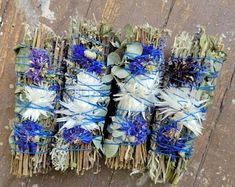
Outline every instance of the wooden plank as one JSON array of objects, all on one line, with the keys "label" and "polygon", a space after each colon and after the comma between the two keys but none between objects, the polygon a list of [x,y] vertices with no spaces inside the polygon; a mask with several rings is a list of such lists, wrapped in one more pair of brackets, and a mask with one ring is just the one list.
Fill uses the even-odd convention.
[{"label": "wooden plank", "polygon": [[96,18],[98,21],[101,20],[105,21],[112,25],[115,29],[119,28],[123,28],[126,24],[143,24],[148,23],[155,26],[162,27],[166,24],[165,23],[171,4],[171,0],[167,1],[157,1],[151,0],[141,1],[131,0],[127,1],[123,0],[95,0],[97,1],[92,1],[92,3],[87,17],[90,19]]},{"label": "wooden plank", "polygon": [[235,171],[234,167],[227,170],[227,175],[221,174],[216,175],[218,168],[226,169],[221,166],[229,167],[225,162],[230,160],[233,164],[235,162],[234,158],[231,159],[233,153],[227,154],[229,155],[222,154],[228,147],[228,143],[231,147],[234,146],[233,134],[234,127],[232,127],[232,122],[235,118],[226,114],[231,113],[231,94],[231,90],[230,86],[232,83],[232,78],[234,74],[234,60],[235,54],[231,52],[231,49],[235,47],[234,40],[234,14],[235,2],[231,0],[224,1],[222,0],[195,1],[191,0],[185,0],[183,1],[176,1],[168,21],[167,27],[172,29],[173,33],[172,40],[169,41],[172,45],[174,36],[178,33],[183,30],[194,32],[196,25],[201,24],[206,26],[208,32],[212,34],[220,33],[225,35],[225,49],[228,54],[228,59],[224,65],[219,80],[214,98],[213,103],[208,112],[206,121],[204,123],[204,133],[197,141],[195,147],[194,154],[188,168],[188,171],[181,181],[179,186],[218,186],[234,184],[234,178],[232,177]]},{"label": "wooden plank", "polygon": [[0,177],[0,186],[26,186],[26,179],[21,180],[17,179],[9,174],[10,168],[10,162],[11,158],[10,151],[8,143],[8,138],[10,131],[9,126],[9,122],[13,119],[14,113],[13,114],[14,98],[15,68],[15,64],[14,53],[12,49],[14,46],[20,39],[22,35],[22,31],[21,26],[22,18],[19,13],[16,9],[14,5],[14,1],[1,1],[1,16],[3,24],[0,28],[0,44],[1,42],[0,51],[0,91],[1,89],[0,96],[0,114],[1,112],[0,121],[1,128],[0,133],[0,139],[1,143],[0,150],[0,163],[1,161],[0,170],[1,170]]},{"label": "wooden plank", "polygon": [[[25,11],[35,11],[35,16],[39,19],[32,19],[30,12],[26,12],[21,8],[26,23],[33,24],[37,24],[39,20],[53,28],[59,35],[68,27],[70,16],[77,15],[90,18],[96,17],[97,20],[104,20],[116,27],[123,27],[126,23],[138,24],[142,24],[146,22],[156,26],[164,26],[167,21],[167,27],[173,30],[173,38],[169,41],[172,45],[174,35],[180,31],[185,30],[193,32],[197,24],[203,24],[207,26],[209,32],[213,34],[218,33],[224,33],[227,37],[225,41],[226,48],[229,56],[221,74],[215,95],[214,102],[207,115],[207,119],[204,124],[205,130],[204,135],[199,138],[195,147],[194,155],[189,166],[189,170],[179,185],[180,186],[191,186],[194,180],[194,186],[232,186],[235,182],[233,176],[235,170],[234,166],[235,158],[230,150],[234,147],[233,135],[234,113],[234,105],[231,100],[234,99],[235,82],[234,77],[234,64],[233,60],[235,56],[231,51],[234,47],[234,13],[235,3],[233,0],[217,0],[199,1],[187,0],[174,2],[167,0],[160,1],[148,0],[144,1],[104,0],[98,0],[94,1],[86,0],[79,1],[75,0],[68,1],[58,0],[51,0],[50,9],[55,15],[56,20],[51,19],[47,19],[41,16],[41,5],[35,0],[27,1],[23,1],[28,3],[31,9]],[[13,118],[14,98],[14,87],[15,78],[14,65],[15,61],[12,47],[19,42],[23,34],[22,17],[15,7],[15,1],[11,0],[0,0],[0,15],[3,19],[4,24],[0,29],[0,33],[3,32],[0,36],[0,91],[0,115],[0,122],[1,126],[0,137],[0,162],[1,160],[0,186],[31,186],[35,184],[39,186],[75,186],[82,185],[91,186],[95,185],[100,186],[136,186],[136,177],[130,177],[128,171],[118,171],[114,173],[109,169],[103,166],[101,174],[95,175],[89,172],[79,178],[71,172],[65,174],[57,172],[51,172],[47,175],[34,177],[30,179],[15,179],[15,177],[9,175],[10,159],[9,147],[7,141],[10,130],[6,127]],[[168,13],[173,3],[174,5],[168,21]],[[149,181],[143,184],[146,186],[153,186]]]}]

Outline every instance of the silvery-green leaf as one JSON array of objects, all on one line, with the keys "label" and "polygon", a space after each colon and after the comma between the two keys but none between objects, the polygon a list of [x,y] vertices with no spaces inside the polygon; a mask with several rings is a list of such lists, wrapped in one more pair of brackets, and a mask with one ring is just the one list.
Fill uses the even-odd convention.
[{"label": "silvery-green leaf", "polygon": [[110,85],[107,85],[103,84],[100,88],[100,90],[109,90],[110,89]]},{"label": "silvery-green leaf", "polygon": [[116,143],[111,140],[107,139],[104,141],[104,145],[103,147],[104,153],[108,159],[109,158],[114,157],[118,150],[119,146],[120,145]]},{"label": "silvery-green leaf", "polygon": [[118,65],[119,64],[121,60],[119,55],[115,52],[113,52],[109,54],[107,58],[107,65],[109,66],[110,65],[114,65],[114,64]]},{"label": "silvery-green leaf", "polygon": [[102,144],[101,146],[102,136],[98,136],[96,137],[92,140],[96,148],[102,150]]},{"label": "silvery-green leaf", "polygon": [[102,82],[107,83],[111,82],[113,78],[114,77],[110,74],[106,75],[102,77]]},{"label": "silvery-green leaf", "polygon": [[111,71],[112,73],[112,74],[121,79],[125,78],[129,76],[129,72],[122,68],[117,66],[114,66]]},{"label": "silvery-green leaf", "polygon": [[113,131],[114,130],[116,130],[120,128],[120,124],[116,123],[114,123],[111,125],[107,127]]},{"label": "silvery-green leaf", "polygon": [[112,134],[113,137],[119,137],[125,135],[125,132],[116,130],[116,132],[115,130]]},{"label": "silvery-green leaf", "polygon": [[126,52],[128,56],[128,57],[133,58],[142,54],[143,50],[142,44],[140,43],[134,42],[136,43],[127,44]]},{"label": "silvery-green leaf", "polygon": [[116,41],[114,42],[111,41],[111,43],[113,46],[114,47],[119,48],[120,46],[119,42]]},{"label": "silvery-green leaf", "polygon": [[129,24],[127,24],[126,26],[125,24],[124,31],[127,37],[132,37],[133,33],[133,29],[131,25]]},{"label": "silvery-green leaf", "polygon": [[107,110],[105,110],[99,109],[101,110],[96,110],[95,115],[96,116],[106,116],[107,112]]},{"label": "silvery-green leaf", "polygon": [[122,137],[113,137],[113,141],[120,144],[124,141],[124,138]]}]

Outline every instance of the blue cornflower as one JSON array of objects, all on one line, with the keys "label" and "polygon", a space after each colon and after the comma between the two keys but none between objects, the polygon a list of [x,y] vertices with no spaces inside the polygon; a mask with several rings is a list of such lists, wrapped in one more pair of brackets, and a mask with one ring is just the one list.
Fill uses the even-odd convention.
[{"label": "blue cornflower", "polygon": [[91,142],[93,138],[92,132],[89,131],[82,128],[79,125],[69,129],[65,128],[63,132],[63,137],[66,142],[72,144],[87,144]]},{"label": "blue cornflower", "polygon": [[146,55],[147,55],[151,54],[154,49],[154,48],[153,44],[149,44],[151,45],[143,45],[143,53],[141,54]]},{"label": "blue cornflower", "polygon": [[42,78],[43,78],[41,73],[43,68],[45,64],[50,62],[50,60],[48,52],[44,49],[37,48],[33,48],[32,50],[31,48],[30,55],[29,53],[28,57],[30,60],[30,67],[28,71],[26,73],[26,77],[32,81],[32,82],[37,84],[41,82]]},{"label": "blue cornflower", "polygon": [[82,44],[78,44],[80,45],[73,45],[72,50],[72,59],[73,61],[77,61],[80,60],[81,57],[84,57],[84,53],[85,49]]},{"label": "blue cornflower", "polygon": [[99,75],[103,73],[104,69],[104,67],[103,63],[86,57],[84,54],[85,49],[86,50],[82,44],[78,44],[80,45],[74,45],[72,48],[72,60],[79,64],[80,68],[82,68],[88,71],[89,72],[95,73]]},{"label": "blue cornflower", "polygon": [[57,83],[52,84],[49,88],[49,90],[54,91],[59,91],[60,89],[60,85]]},{"label": "blue cornflower", "polygon": [[173,121],[168,121],[168,123],[164,125],[154,132],[154,140],[156,144],[156,152],[159,154],[167,155],[171,157],[171,159],[174,159],[180,156],[185,157],[183,158],[188,158],[191,156],[192,150],[192,145],[193,135],[189,133],[184,129],[180,132],[180,136],[178,133],[179,129],[177,125],[177,122]]},{"label": "blue cornflower", "polygon": [[148,45],[144,45],[143,43],[143,51],[142,55],[140,55],[129,61],[129,69],[131,72],[132,73],[137,75],[140,74],[145,74],[146,71],[152,71],[157,67],[160,62],[160,65],[163,61],[163,52],[160,50],[162,49],[154,48],[153,44]]},{"label": "blue cornflower", "polygon": [[24,152],[26,151],[32,154],[35,154],[37,149],[37,143],[33,141],[35,136],[42,137],[50,137],[51,135],[51,133],[44,130],[42,126],[39,124],[35,122],[31,121],[26,121],[21,124],[17,124],[14,128],[13,132],[16,139],[16,144],[17,144],[20,151]]},{"label": "blue cornflower", "polygon": [[143,65],[138,61],[134,61],[134,60],[130,62],[129,65],[129,69],[132,73],[137,75],[140,74],[144,74],[145,73],[145,69]]},{"label": "blue cornflower", "polygon": [[28,57],[29,58],[31,62],[30,66],[37,69],[41,68],[45,63],[49,63],[50,60],[49,55],[47,50],[38,48],[32,48]]},{"label": "blue cornflower", "polygon": [[103,63],[102,63],[98,61],[92,61],[91,65],[87,69],[88,72],[95,72],[97,74],[102,74],[104,69],[104,67]]},{"label": "blue cornflower", "polygon": [[135,144],[140,144],[146,141],[147,140],[147,136],[150,134],[150,130],[149,130],[147,122],[143,119],[143,117],[139,115],[139,116],[134,117],[134,119],[127,119],[121,123],[121,127],[119,129],[120,131],[124,131],[127,137],[128,136],[135,137]]}]

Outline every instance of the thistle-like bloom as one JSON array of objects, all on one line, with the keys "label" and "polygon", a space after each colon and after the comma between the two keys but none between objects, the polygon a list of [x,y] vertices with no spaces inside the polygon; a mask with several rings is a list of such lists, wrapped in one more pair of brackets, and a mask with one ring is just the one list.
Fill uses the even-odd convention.
[{"label": "thistle-like bloom", "polygon": [[205,114],[205,110],[204,108],[207,100],[198,101],[198,100],[193,97],[192,92],[191,93],[189,89],[184,89],[174,88],[172,87],[161,91],[159,96],[160,100],[156,105],[160,108],[159,109],[164,116],[163,120],[164,119],[170,116],[176,121],[180,124],[182,124],[189,129],[197,136],[201,134],[202,128],[202,120],[204,120]]},{"label": "thistle-like bloom", "polygon": [[172,57],[171,61],[169,62],[167,75],[169,76],[169,84],[172,85],[180,87],[184,86],[188,87],[199,86],[202,81],[204,80],[205,74],[207,72],[207,68],[205,65],[201,65],[200,61],[194,60],[193,58],[189,57],[185,59],[183,58],[176,58]]},{"label": "thistle-like bloom", "polygon": [[49,132],[45,131],[41,125],[35,122],[31,121],[26,121],[21,124],[17,124],[14,128],[13,133],[16,140],[16,143],[19,149],[19,151],[26,152],[26,151],[30,153],[31,154],[35,154],[37,150],[37,143],[41,142],[40,141],[40,138],[47,138],[51,137],[52,134]]},{"label": "thistle-like bloom", "polygon": [[177,122],[173,121],[168,121],[167,124],[163,124],[160,128],[155,131],[152,138],[155,143],[156,147],[156,153],[169,156],[173,159],[178,157],[180,156],[184,158],[188,158],[191,156],[192,150],[192,142],[194,138],[192,133],[186,132],[185,133],[185,128],[181,129],[180,125],[178,126],[177,127]]},{"label": "thistle-like bloom", "polygon": [[24,105],[20,106],[25,109],[23,116],[24,119],[28,119],[33,121],[37,121],[41,115],[43,115],[47,118],[49,114],[52,114],[54,107],[53,108],[53,103],[55,99],[56,95],[55,91],[53,91],[49,90],[49,88],[45,86],[40,86],[36,87],[36,86],[33,87],[29,86],[25,86],[25,94],[28,104],[27,103],[23,106]]}]

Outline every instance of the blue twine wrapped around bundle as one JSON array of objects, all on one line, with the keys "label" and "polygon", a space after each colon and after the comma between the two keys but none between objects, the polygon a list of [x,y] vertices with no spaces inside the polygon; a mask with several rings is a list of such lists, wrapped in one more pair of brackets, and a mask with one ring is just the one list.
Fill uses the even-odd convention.
[{"label": "blue twine wrapped around bundle", "polygon": [[92,132],[82,128],[80,127],[82,126],[78,125],[74,127],[69,129],[65,128],[63,131],[63,138],[67,143],[74,144],[87,144],[91,142],[93,138]]},{"label": "blue twine wrapped around bundle", "polygon": [[175,121],[171,120],[169,120],[169,121],[154,132],[152,138],[156,145],[156,153],[163,155],[170,156],[172,160],[179,157],[180,156],[185,158],[189,158],[191,156],[192,152],[192,142],[194,139],[194,135],[191,133],[186,132],[185,129],[180,130],[180,129]]},{"label": "blue twine wrapped around bundle", "polygon": [[72,55],[71,59],[77,63],[79,64],[80,68],[85,69],[89,72],[93,73],[93,72],[99,75],[103,73],[104,73],[105,67],[103,63],[99,61],[86,57],[84,53],[86,51],[85,47],[81,44],[76,44],[78,45],[73,45],[72,50]]},{"label": "blue twine wrapped around bundle", "polygon": [[[27,120],[19,124],[16,124],[13,130],[13,133],[15,137],[16,141],[16,145],[18,146],[19,150],[15,150],[24,153],[37,154],[37,147],[40,142],[40,140],[41,138],[46,139],[52,137],[52,133],[48,131],[45,131],[41,125],[35,122]],[[35,138],[37,139],[35,142]]]},{"label": "blue twine wrapped around bundle", "polygon": [[128,68],[132,74],[133,75],[143,75],[148,72],[152,72],[156,71],[156,65],[154,62],[158,62],[158,64],[157,66],[162,65],[163,61],[163,51],[159,48],[155,48],[153,45],[153,44],[148,45],[142,44],[143,50],[142,54],[132,58],[132,56],[130,53],[126,53],[127,58],[129,62],[128,67]]}]

